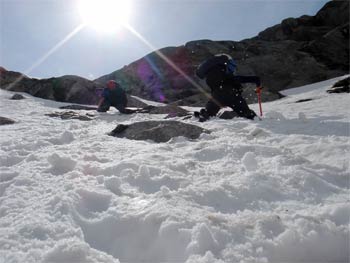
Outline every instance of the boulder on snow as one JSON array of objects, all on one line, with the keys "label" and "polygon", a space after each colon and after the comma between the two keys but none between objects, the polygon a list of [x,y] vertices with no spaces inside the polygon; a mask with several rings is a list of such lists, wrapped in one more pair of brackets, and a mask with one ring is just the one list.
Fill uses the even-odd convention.
[{"label": "boulder on snow", "polygon": [[350,79],[350,77],[348,77],[335,83],[331,89],[327,90],[328,93],[349,93],[350,91],[349,85]]},{"label": "boulder on snow", "polygon": [[26,98],[22,95],[20,94],[15,94],[9,99],[14,100],[21,100]]},{"label": "boulder on snow", "polygon": [[94,119],[92,117],[95,115],[88,114],[82,115],[76,112],[72,111],[65,111],[63,112],[57,112],[46,114],[45,114],[46,116],[60,118],[64,120],[71,119],[75,119],[83,121],[90,121]]},{"label": "boulder on snow", "polygon": [[196,139],[203,133],[210,133],[210,131],[204,129],[198,126],[181,122],[175,121],[146,121],[142,122],[139,122],[127,125],[120,124],[112,131],[108,134],[115,137],[124,138],[135,140],[151,140],[158,143],[162,142],[166,142],[175,137],[181,136],[186,137],[190,139]]},{"label": "boulder on snow", "polygon": [[[135,113],[139,113],[160,114],[169,114],[164,118],[181,117],[191,115],[188,111],[176,106],[172,105],[158,106],[154,106],[145,104],[143,104],[147,106],[139,107]],[[58,108],[60,109],[81,110],[97,110],[97,107],[88,106],[73,104],[72,105],[62,106]],[[126,107],[129,108],[131,107]]]},{"label": "boulder on snow", "polygon": [[189,113],[188,111],[183,109],[180,107],[172,105],[158,106],[153,106],[149,105],[149,106],[143,108],[143,109],[148,111],[148,113],[153,114],[167,114],[179,116],[181,117],[182,116],[188,115]]},{"label": "boulder on snow", "polygon": [[302,99],[295,101],[295,103],[299,103],[311,101],[314,100],[312,98],[308,98],[306,99]]},{"label": "boulder on snow", "polygon": [[88,106],[73,104],[72,105],[62,106],[58,108],[60,109],[64,109],[79,110],[95,110],[96,112],[97,108],[97,107]]},{"label": "boulder on snow", "polygon": [[153,107],[150,111],[149,113],[152,114],[167,114],[166,118],[181,117],[190,115],[190,113],[186,110],[174,105],[164,105],[166,106],[161,106]]},{"label": "boulder on snow", "polygon": [[127,95],[127,99],[128,101],[127,105],[128,107],[143,108],[149,105],[143,102],[137,98],[133,96]]},{"label": "boulder on snow", "polygon": [[0,115],[0,125],[4,125],[13,124],[16,122],[13,120],[5,117],[1,117]]},{"label": "boulder on snow", "polygon": [[149,105],[139,109],[137,112],[140,113],[159,114],[167,114],[166,119],[168,118],[181,117],[191,115],[191,113],[186,110],[185,110],[180,107],[174,105],[156,106]]}]

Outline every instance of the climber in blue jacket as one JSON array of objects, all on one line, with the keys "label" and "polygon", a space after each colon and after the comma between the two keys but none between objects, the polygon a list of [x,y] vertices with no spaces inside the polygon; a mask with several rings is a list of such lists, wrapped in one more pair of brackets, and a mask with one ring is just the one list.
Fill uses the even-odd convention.
[{"label": "climber in blue jacket", "polygon": [[104,112],[108,111],[111,106],[115,107],[120,113],[127,114],[134,113],[135,111],[126,108],[128,102],[126,93],[122,87],[115,81],[113,80],[109,80],[106,85],[106,88],[103,89],[102,96],[98,104],[98,109],[96,110],[100,112]]}]

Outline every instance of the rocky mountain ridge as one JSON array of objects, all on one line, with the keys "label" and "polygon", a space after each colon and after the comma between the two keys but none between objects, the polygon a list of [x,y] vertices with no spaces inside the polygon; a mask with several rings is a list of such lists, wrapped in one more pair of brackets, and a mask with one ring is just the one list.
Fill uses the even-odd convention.
[{"label": "rocky mountain ridge", "polygon": [[[34,96],[58,101],[85,104],[96,104],[98,99],[96,89],[102,88],[106,80],[114,79],[121,83],[128,93],[146,99],[178,105],[203,106],[208,99],[198,88],[188,81],[189,77],[205,90],[209,91],[205,84],[196,77],[194,73],[196,68],[203,60],[217,53],[228,53],[238,61],[238,74],[247,75],[257,75],[261,77],[265,88],[262,95],[262,101],[276,100],[282,96],[277,91],[320,81],[349,73],[349,1],[330,1],[314,16],[303,16],[299,18],[287,18],[282,23],[266,29],[253,38],[240,41],[217,41],[205,40],[191,41],[180,47],[167,47],[151,53],[121,69],[92,81],[76,76],[65,76],[46,79],[34,79],[17,72],[9,71],[0,67],[0,88],[8,90],[22,92],[26,92]],[[249,103],[255,103],[257,99],[252,86],[247,86],[242,93]],[[180,70],[187,78],[182,75],[159,56],[159,51]],[[139,102],[130,96],[130,106],[139,107]]]},{"label": "rocky mountain ridge", "polygon": [[[97,105],[99,98],[96,91],[103,88],[105,86],[78,76],[70,75],[45,79],[41,79],[31,78],[19,72],[9,71],[2,67],[0,67],[0,88],[7,90],[19,92],[25,92],[33,96],[45,99],[48,99],[63,102],[68,102],[80,104]],[[128,95],[128,103],[130,107],[144,107],[146,104],[135,98]]]},{"label": "rocky mountain ridge", "polygon": [[[215,54],[224,53],[231,55],[238,63],[238,74],[247,75],[257,75],[261,77],[265,88],[263,95],[263,100],[273,100],[279,98],[278,91],[308,84],[346,74],[349,72],[349,1],[330,1],[314,16],[303,16],[299,18],[287,18],[280,23],[261,32],[255,37],[241,41],[217,41],[205,40],[191,41],[180,47],[169,47],[158,50],[194,81],[205,88],[205,87],[194,74],[196,67],[207,58]],[[182,105],[203,105],[207,99],[202,93],[183,76],[161,58],[155,51],[121,69],[96,79],[96,82],[104,82],[109,79],[115,79],[121,82],[127,88],[131,94],[147,99],[176,103]],[[249,103],[256,102],[256,97],[252,88],[246,88],[244,94]]]}]

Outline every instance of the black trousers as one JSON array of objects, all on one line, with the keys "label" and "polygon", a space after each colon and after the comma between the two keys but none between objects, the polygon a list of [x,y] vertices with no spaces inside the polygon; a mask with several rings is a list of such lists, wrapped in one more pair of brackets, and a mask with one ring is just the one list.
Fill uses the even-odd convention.
[{"label": "black trousers", "polygon": [[135,113],[135,111],[130,109],[128,109],[126,108],[126,104],[122,104],[112,105],[108,100],[104,100],[102,104],[101,104],[97,110],[97,111],[102,112],[107,112],[110,108],[112,106],[116,108],[120,113],[126,114],[130,114]]},{"label": "black trousers", "polygon": [[212,99],[208,101],[205,108],[209,116],[216,116],[216,115],[221,108],[225,107],[229,107],[241,117],[252,119],[256,116],[256,113],[248,107],[248,105],[243,97],[239,91],[233,91],[229,92],[213,92],[212,95]]}]

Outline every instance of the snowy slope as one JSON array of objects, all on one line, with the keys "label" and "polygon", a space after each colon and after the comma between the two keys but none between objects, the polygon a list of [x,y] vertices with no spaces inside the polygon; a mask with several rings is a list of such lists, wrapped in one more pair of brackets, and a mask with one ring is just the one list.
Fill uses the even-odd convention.
[{"label": "snowy slope", "polygon": [[[116,111],[98,114],[96,119],[90,122],[50,118],[44,115],[55,111],[63,104],[31,97],[20,101],[9,100],[11,93],[0,90],[0,115],[17,120],[15,125],[0,126],[0,262],[243,262],[349,262],[349,256],[349,146],[349,94],[327,94],[325,91],[336,79],[304,89],[286,91],[291,95],[281,100],[263,104],[265,115],[262,121],[213,119],[204,123],[197,123],[195,119],[185,120],[211,130],[211,134],[202,135],[198,140],[192,141],[179,137],[163,144],[115,138],[105,135],[118,124],[150,119],[162,119],[163,115],[121,115]],[[294,101],[306,98],[314,99],[300,104]],[[251,105],[257,111],[257,105]]]}]

